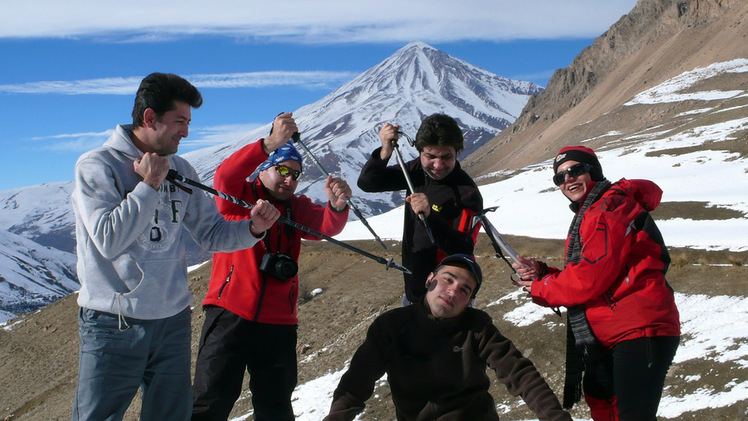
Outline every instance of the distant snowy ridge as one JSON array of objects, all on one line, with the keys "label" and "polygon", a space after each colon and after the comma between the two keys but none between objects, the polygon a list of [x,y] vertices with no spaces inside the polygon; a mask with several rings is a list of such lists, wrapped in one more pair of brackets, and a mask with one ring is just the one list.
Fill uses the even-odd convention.
[{"label": "distant snowy ridge", "polygon": [[[4,191],[0,191],[0,230],[12,232],[41,243],[70,252],[74,252],[74,246],[72,246],[75,220],[70,200],[70,196],[74,186],[74,182],[67,182],[51,183]],[[69,240],[51,238],[56,234],[67,235]],[[58,243],[66,243],[65,247]],[[48,244],[45,239],[51,243],[59,244]]]},{"label": "distant snowy ridge", "polygon": [[21,236],[4,231],[0,231],[0,323],[12,318],[14,314],[24,313],[46,305],[79,289],[76,273],[76,258],[74,254],[42,246]]},{"label": "distant snowy ridge", "polygon": [[0,192],[0,323],[18,315],[46,305],[79,289],[76,270],[74,227],[74,217],[70,203],[73,182],[45,184]]}]

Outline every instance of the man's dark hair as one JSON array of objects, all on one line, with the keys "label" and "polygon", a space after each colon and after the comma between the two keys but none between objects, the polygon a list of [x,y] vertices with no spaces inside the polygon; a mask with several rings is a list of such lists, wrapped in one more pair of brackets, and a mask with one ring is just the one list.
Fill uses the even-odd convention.
[{"label": "man's dark hair", "polygon": [[133,121],[133,126],[137,128],[143,125],[143,113],[148,108],[153,109],[160,120],[163,114],[176,108],[174,101],[184,102],[188,104],[193,108],[199,108],[203,103],[202,97],[198,89],[185,79],[175,74],[156,73],[152,73],[142,80],[137,92],[132,113]]},{"label": "man's dark hair", "polygon": [[450,116],[443,114],[432,114],[423,120],[416,134],[415,145],[417,150],[420,152],[427,146],[453,146],[457,155],[464,149],[464,141],[462,132],[456,121]]}]

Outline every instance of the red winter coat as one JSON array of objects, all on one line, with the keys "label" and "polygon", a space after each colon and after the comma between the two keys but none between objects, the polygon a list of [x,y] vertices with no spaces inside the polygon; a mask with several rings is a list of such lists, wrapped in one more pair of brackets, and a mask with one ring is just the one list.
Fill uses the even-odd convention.
[{"label": "red winter coat", "polygon": [[[302,239],[316,240],[320,239],[290,226],[276,222],[267,232],[264,239],[251,248],[228,253],[214,253],[210,285],[202,305],[215,305],[226,309],[250,321],[272,324],[297,324],[298,276],[282,282],[259,271],[259,266],[266,251],[286,254],[298,263]],[[333,236],[341,232],[345,225],[348,215],[348,207],[338,213],[330,207],[317,205],[305,196],[294,196],[287,202],[272,201],[257,178],[252,182],[246,181],[258,165],[268,158],[263,149],[260,141],[241,148],[225,160],[216,170],[214,188],[253,204],[259,199],[269,200],[280,211],[281,215],[325,235]],[[217,207],[227,220],[249,219],[250,210],[225,200],[217,198]],[[288,202],[291,206],[289,215]]]},{"label": "red winter coat", "polygon": [[531,293],[535,303],[551,307],[585,305],[587,318],[596,338],[606,347],[611,347],[621,341],[653,336],[678,336],[680,332],[679,314],[675,304],[673,292],[665,278],[670,258],[659,231],[648,213],[659,205],[662,194],[661,189],[651,181],[622,179],[610,187],[584,214],[580,226],[581,262],[567,264],[563,270],[549,267],[547,275],[532,284]]}]

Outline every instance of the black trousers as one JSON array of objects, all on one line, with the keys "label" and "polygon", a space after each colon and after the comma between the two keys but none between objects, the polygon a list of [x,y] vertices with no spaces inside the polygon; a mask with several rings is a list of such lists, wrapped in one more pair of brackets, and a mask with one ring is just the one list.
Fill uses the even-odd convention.
[{"label": "black trousers", "polygon": [[220,307],[208,306],[205,310],[205,320],[201,335],[194,382],[194,396],[192,420],[226,420],[241,392],[245,368],[251,377],[249,383],[254,411],[254,420],[261,421],[295,420],[290,398],[297,382],[296,346],[297,338],[297,325],[275,325],[252,322]]},{"label": "black trousers", "polygon": [[611,394],[615,395],[618,421],[654,421],[662,394],[665,378],[679,344],[680,337],[645,337],[621,342],[613,347],[612,352],[607,353],[597,370],[585,373],[584,386],[587,402],[590,406],[594,420],[615,419],[614,408],[606,408],[605,401],[612,402]]}]

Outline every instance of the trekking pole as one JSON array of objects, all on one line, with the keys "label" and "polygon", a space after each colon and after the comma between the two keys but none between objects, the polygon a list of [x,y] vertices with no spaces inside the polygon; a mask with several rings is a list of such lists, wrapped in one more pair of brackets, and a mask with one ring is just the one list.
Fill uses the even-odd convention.
[{"label": "trekking pole", "polygon": [[[489,237],[496,252],[496,256],[504,260],[509,266],[514,273],[510,276],[510,281],[517,282],[511,277],[515,275],[519,276],[509,260],[507,258],[502,252],[502,248],[506,252],[513,261],[523,266],[527,267],[527,264],[521,262],[516,252],[508,243],[488,219],[485,213],[495,211],[498,207],[492,207],[483,210],[482,212],[476,213],[474,217],[479,219],[484,225],[486,233]],[[558,307],[551,307],[552,311],[559,316],[562,316]]]},{"label": "trekking pole", "polygon": [[520,261],[516,252],[508,243],[489,220],[486,215],[487,212],[495,211],[498,207],[492,207],[475,214],[475,218],[479,219],[485,228],[486,233],[490,239],[497,256],[504,260],[509,266],[515,274],[517,273],[510,262],[502,251],[502,249],[506,252],[513,261],[522,265],[526,265]]},{"label": "trekking pole", "polygon": [[[394,268],[408,274],[411,274],[410,270],[390,259],[374,255],[358,248],[338,240],[298,223],[282,215],[278,218],[278,222],[285,224],[355,252],[385,265],[385,269]],[[251,210],[254,205],[235,197],[180,175],[177,171],[170,169],[167,175],[166,179],[182,189],[186,189],[177,182],[184,183],[201,189],[213,195]]]},{"label": "trekking pole", "polygon": [[[345,197],[345,201],[356,216],[370,232],[375,238],[378,243],[386,250],[388,249],[385,244],[369,224],[363,215],[354,204],[349,197]],[[320,163],[315,156],[301,140],[299,132],[295,132],[292,136],[294,142],[298,143],[312,160],[321,173],[326,177],[330,175],[329,174]]]},{"label": "trekking pole", "polygon": [[[398,146],[397,138],[390,140],[396,153],[396,158],[398,163],[401,168],[408,187],[411,193],[415,193],[414,185],[413,184]],[[427,221],[423,212],[419,212],[418,215],[424,226],[431,243],[436,243],[431,229]],[[408,140],[412,144],[412,139],[403,132],[398,131],[398,134],[403,134]]]}]

